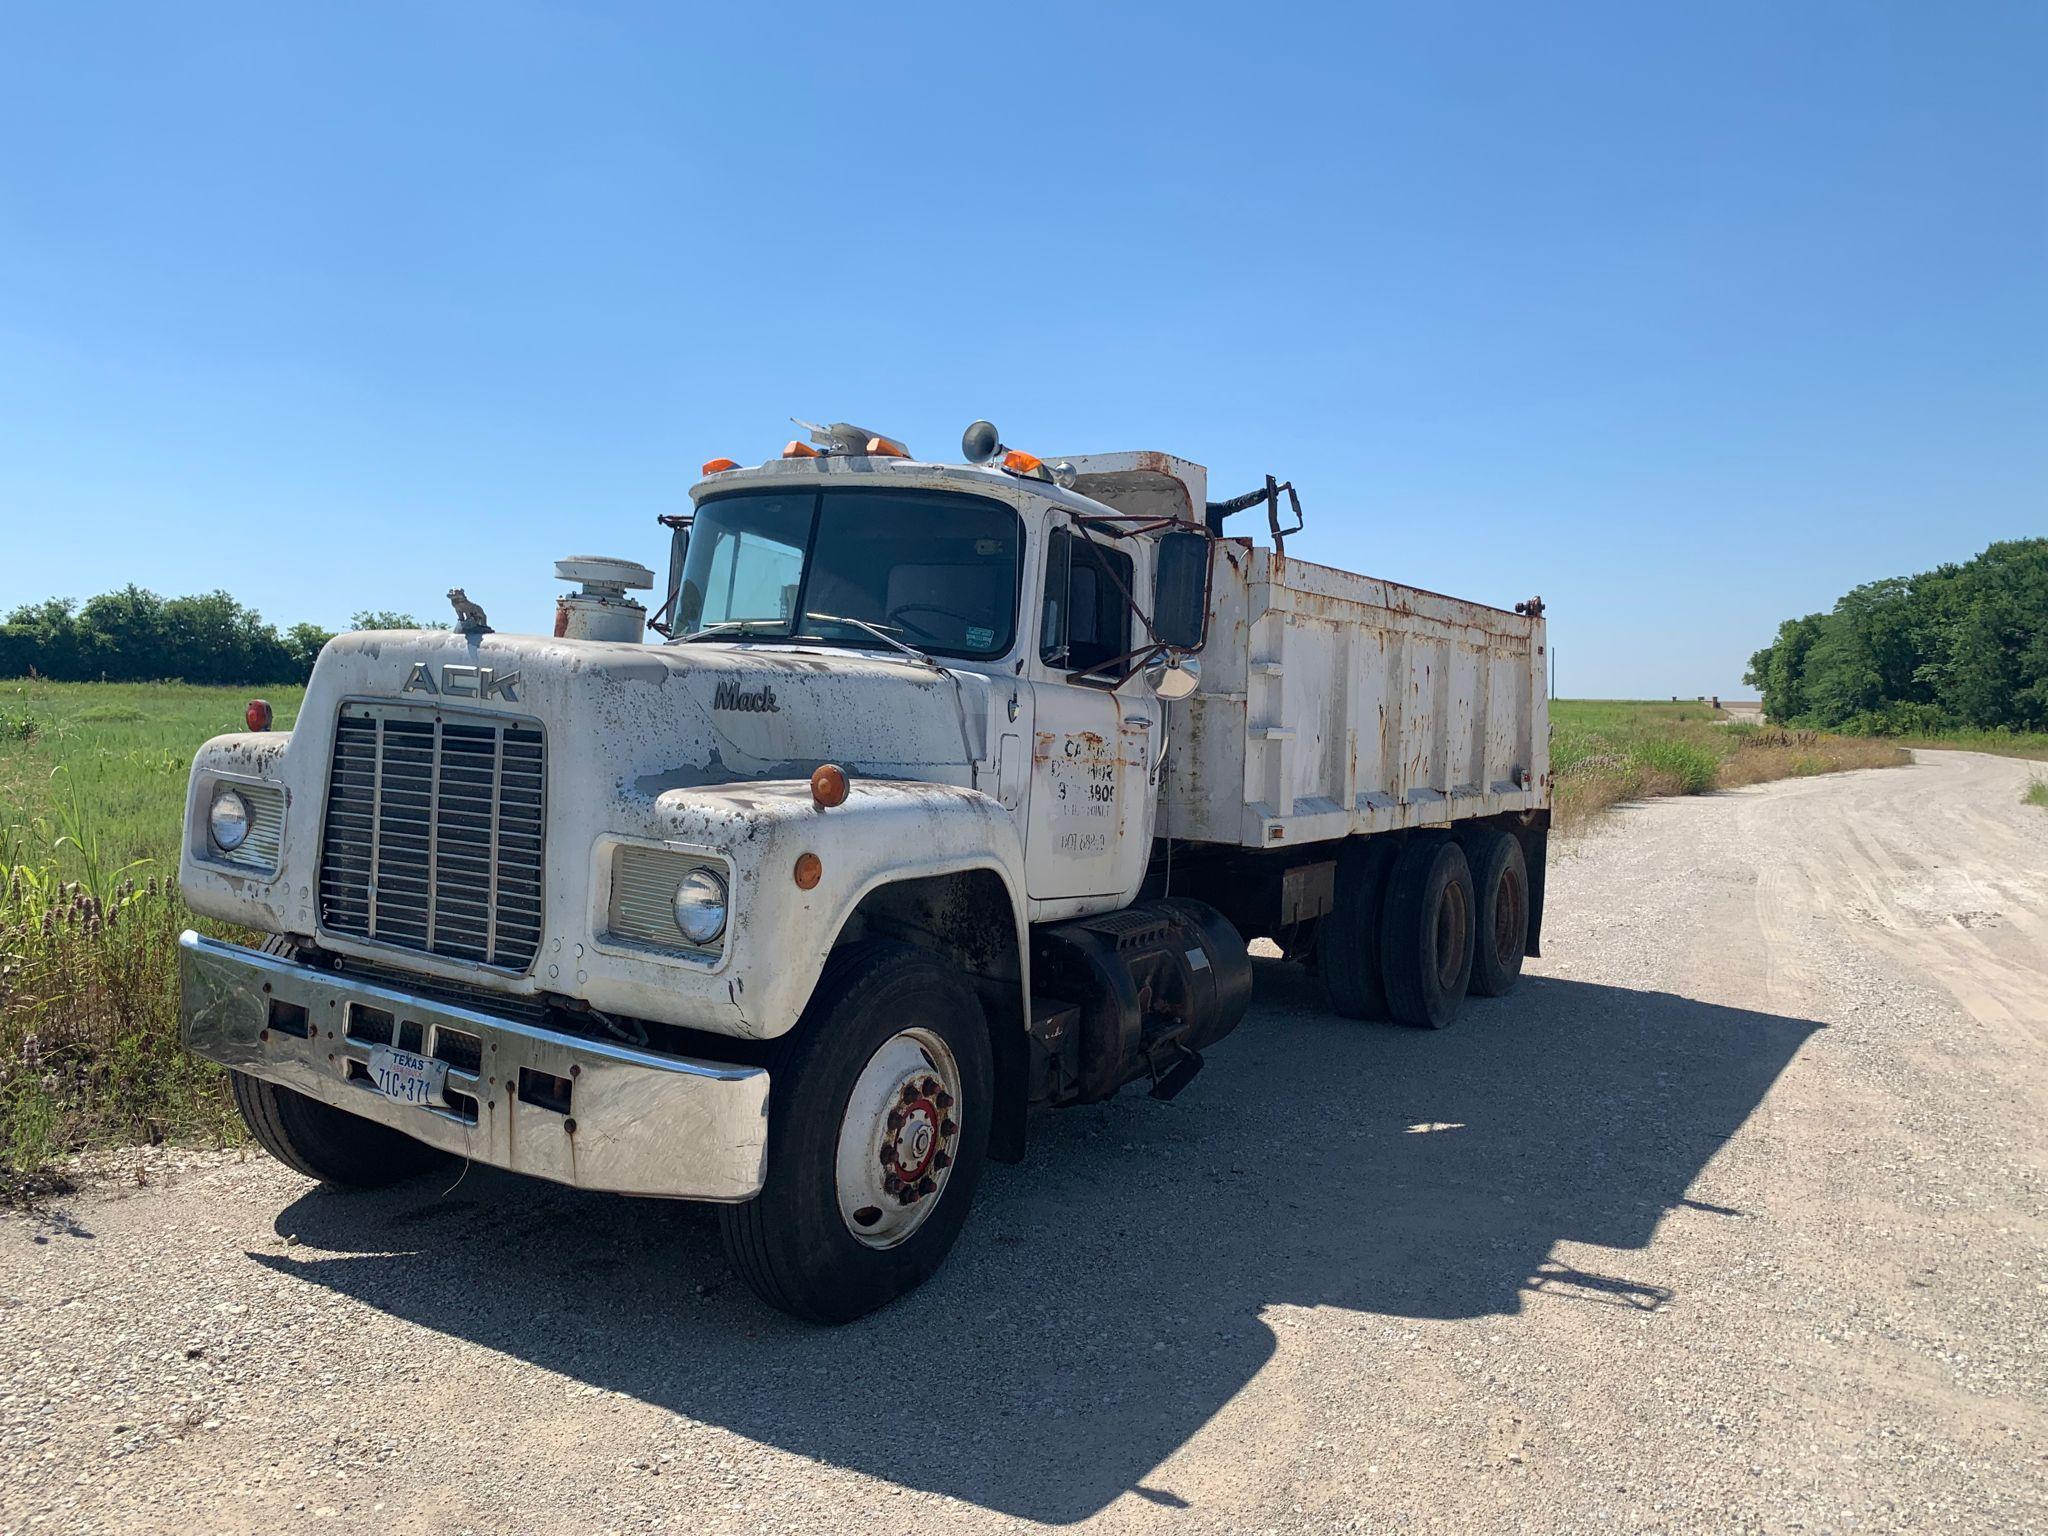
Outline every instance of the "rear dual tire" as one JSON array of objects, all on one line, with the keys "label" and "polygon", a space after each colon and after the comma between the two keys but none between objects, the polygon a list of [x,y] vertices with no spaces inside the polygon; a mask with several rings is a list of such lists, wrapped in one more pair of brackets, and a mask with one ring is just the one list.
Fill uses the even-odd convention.
[{"label": "rear dual tire", "polygon": [[1530,907],[1529,873],[1520,840],[1505,832],[1483,827],[1463,840],[1471,872],[1475,904],[1475,943],[1469,990],[1476,995],[1495,997],[1506,995],[1519,979],[1526,953]]},{"label": "rear dual tire", "polygon": [[1528,870],[1519,839],[1497,828],[1478,826],[1451,835],[1421,832],[1400,843],[1388,838],[1367,839],[1344,849],[1338,859],[1332,908],[1320,921],[1314,957],[1331,1008],[1345,1017],[1394,1020],[1417,1027],[1442,1029],[1452,1022],[1464,995],[1505,996],[1519,978],[1526,949],[1530,903]]},{"label": "rear dual tire", "polygon": [[1387,875],[1397,849],[1387,840],[1368,840],[1344,849],[1338,859],[1331,910],[1319,920],[1314,956],[1317,971],[1332,1009],[1346,1018],[1385,1019],[1390,1016],[1382,978],[1381,923]]},{"label": "rear dual tire", "polygon": [[1388,878],[1380,934],[1381,966],[1389,1013],[1396,1021],[1415,1027],[1442,1029],[1451,1023],[1467,990],[1473,963],[1475,904],[1470,870],[1462,848],[1452,839],[1430,836],[1410,839],[1395,858]]}]

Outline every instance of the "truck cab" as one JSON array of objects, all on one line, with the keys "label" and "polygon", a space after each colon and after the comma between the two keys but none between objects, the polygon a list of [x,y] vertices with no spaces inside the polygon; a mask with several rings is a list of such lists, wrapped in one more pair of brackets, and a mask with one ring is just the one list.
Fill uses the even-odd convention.
[{"label": "truck cab", "polygon": [[[1153,838],[1155,778],[1165,711],[1144,665],[1194,654],[1200,643],[1172,648],[1149,633],[1162,532],[1196,542],[1204,576],[1208,544],[1200,526],[1201,468],[1160,455],[1108,455],[1063,462],[1058,483],[1039,461],[1005,452],[1021,466],[935,466],[889,455],[807,455],[714,472],[693,491],[693,525],[677,532],[669,601],[676,644],[823,663],[805,675],[815,683],[730,698],[762,705],[725,726],[746,775],[832,760],[861,775],[953,783],[991,798],[1017,822],[1025,851],[1018,879],[1033,923],[1128,905],[1142,883]],[[852,735],[834,664],[852,653],[919,667],[944,680],[912,706],[929,715],[930,755],[904,762],[903,709],[882,707],[869,741]],[[1117,511],[1119,499],[1144,503],[1139,515]]]},{"label": "truck cab", "polygon": [[[1216,628],[1244,670],[1254,588],[1246,543],[1221,539],[1201,466],[1157,452],[1045,458],[1008,448],[977,422],[957,463],[921,462],[888,437],[836,423],[755,466],[713,459],[672,528],[665,594],[651,621],[631,594],[655,579],[629,562],[567,560],[554,635],[503,635],[464,597],[456,630],[344,634],[321,653],[295,730],[217,737],[194,761],[180,880],[194,909],[272,936],[261,951],[185,935],[183,1023],[189,1047],[225,1066],[255,1138],[305,1174],[347,1186],[383,1182],[450,1154],[590,1188],[717,1202],[734,1265],[772,1305],[827,1322],[861,1314],[920,1282],[952,1246],[985,1158],[1021,1156],[1029,1107],[1099,1100],[1135,1080],[1177,1094],[1245,1011],[1252,979],[1242,930],[1301,935],[1335,910],[1342,855],[1382,820],[1393,844],[1456,820],[1451,777],[1521,754],[1466,817],[1529,818],[1544,794],[1528,778],[1530,718],[1446,746],[1443,794],[1382,815],[1366,793],[1319,823],[1322,853],[1266,845],[1275,817],[1236,812],[1261,768],[1242,757],[1219,771],[1204,725],[1249,741],[1244,682],[1203,697],[1201,655]],[[1537,621],[1447,614],[1425,643],[1520,663]],[[1163,792],[1184,820],[1205,794],[1226,800],[1227,841],[1186,840],[1181,886],[1160,824]],[[1476,912],[1431,943],[1471,956]]]}]

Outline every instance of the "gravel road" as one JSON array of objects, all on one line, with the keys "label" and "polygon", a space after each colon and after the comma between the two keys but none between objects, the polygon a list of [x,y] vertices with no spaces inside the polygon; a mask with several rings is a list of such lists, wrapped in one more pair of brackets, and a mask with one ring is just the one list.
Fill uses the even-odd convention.
[{"label": "gravel road", "polygon": [[725,1271],[706,1212],[564,1191],[476,1171],[371,1196],[325,1193],[260,1157],[136,1155],[41,1217],[0,1219],[0,1527],[10,1531],[971,1531],[1039,1524],[1164,1531],[2048,1530],[2048,1070],[2048,815],[2019,804],[2027,765],[1973,754],[1923,753],[1917,765],[1624,808],[1556,858],[1545,956],[1514,998],[1470,1004],[1453,1031],[1433,1036],[1324,1016],[1300,971],[1262,961],[1258,1007],[1189,1092],[1166,1106],[1137,1095],[1040,1119],[1027,1165],[994,1169],[949,1268],[910,1303],[833,1332],[763,1311]]}]

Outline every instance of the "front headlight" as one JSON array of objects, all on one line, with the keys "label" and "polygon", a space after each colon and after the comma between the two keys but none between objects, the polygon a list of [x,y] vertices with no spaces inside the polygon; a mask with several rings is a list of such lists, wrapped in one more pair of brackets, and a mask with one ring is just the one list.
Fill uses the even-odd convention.
[{"label": "front headlight", "polygon": [[694,870],[681,881],[675,889],[673,904],[676,926],[686,941],[697,946],[708,946],[719,938],[726,924],[728,897],[725,881],[711,869],[701,867]]},{"label": "front headlight", "polygon": [[217,849],[229,854],[242,846],[248,835],[253,820],[248,802],[240,791],[223,785],[216,790],[207,814],[208,834]]}]

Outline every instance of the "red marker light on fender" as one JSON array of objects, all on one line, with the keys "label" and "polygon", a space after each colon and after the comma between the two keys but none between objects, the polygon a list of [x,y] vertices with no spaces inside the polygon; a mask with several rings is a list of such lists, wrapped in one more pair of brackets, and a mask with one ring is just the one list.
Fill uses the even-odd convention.
[{"label": "red marker light on fender", "polygon": [[826,763],[815,769],[810,779],[810,788],[815,804],[822,809],[834,808],[844,803],[849,791],[848,777],[843,769],[835,764]]},{"label": "red marker light on fender", "polygon": [[271,730],[274,716],[272,706],[267,700],[256,698],[249,701],[245,710],[245,722],[248,730],[252,732],[266,732]]}]

